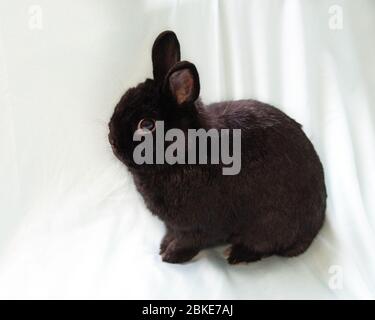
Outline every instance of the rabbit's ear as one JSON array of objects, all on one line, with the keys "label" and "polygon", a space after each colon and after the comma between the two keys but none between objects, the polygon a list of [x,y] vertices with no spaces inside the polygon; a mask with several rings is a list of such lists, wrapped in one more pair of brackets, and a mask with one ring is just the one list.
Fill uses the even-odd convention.
[{"label": "rabbit's ear", "polygon": [[167,76],[165,86],[179,106],[187,102],[193,102],[199,97],[200,89],[199,76],[196,67],[191,62],[183,61],[176,64],[169,72]]},{"label": "rabbit's ear", "polygon": [[154,79],[158,82],[162,83],[166,75],[172,66],[173,67],[180,59],[180,45],[177,37],[174,32],[170,31],[164,31],[157,37],[153,45],[152,52],[153,71]]}]

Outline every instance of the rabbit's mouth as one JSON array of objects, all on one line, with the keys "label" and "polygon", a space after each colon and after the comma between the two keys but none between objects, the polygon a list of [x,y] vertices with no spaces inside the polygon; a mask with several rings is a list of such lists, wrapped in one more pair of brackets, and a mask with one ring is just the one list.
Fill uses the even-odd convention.
[{"label": "rabbit's mouth", "polygon": [[122,160],[120,155],[117,150],[114,146],[114,145],[111,144],[112,151],[115,156],[120,160]]},{"label": "rabbit's mouth", "polygon": [[110,132],[108,135],[109,144],[110,143],[113,154],[121,161],[124,162],[122,156],[118,150],[117,146],[116,148],[116,144],[115,140],[111,134]]},{"label": "rabbit's mouth", "polygon": [[111,136],[113,135],[109,134],[108,137],[109,142],[111,146],[112,151],[115,157],[128,167],[134,168],[138,166],[132,161],[132,159],[126,156],[125,152],[120,152],[121,148],[118,148],[115,139]]}]

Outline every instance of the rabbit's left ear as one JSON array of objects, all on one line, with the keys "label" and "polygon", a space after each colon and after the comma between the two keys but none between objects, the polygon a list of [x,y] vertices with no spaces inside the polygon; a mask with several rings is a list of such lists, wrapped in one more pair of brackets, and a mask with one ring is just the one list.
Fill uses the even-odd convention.
[{"label": "rabbit's left ear", "polygon": [[169,71],[165,81],[164,87],[174,99],[177,104],[181,105],[188,102],[193,102],[199,97],[200,89],[199,76],[196,67],[191,62],[183,61],[178,63]]},{"label": "rabbit's left ear", "polygon": [[180,46],[179,42],[175,33],[171,31],[164,31],[157,37],[153,45],[152,52],[153,72],[154,78],[157,82],[162,83],[169,70],[180,60]]}]

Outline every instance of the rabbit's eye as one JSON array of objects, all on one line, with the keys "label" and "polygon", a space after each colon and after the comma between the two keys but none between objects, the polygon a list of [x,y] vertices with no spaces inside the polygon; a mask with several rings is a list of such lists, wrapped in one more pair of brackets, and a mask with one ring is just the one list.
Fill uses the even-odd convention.
[{"label": "rabbit's eye", "polygon": [[153,131],[155,128],[155,120],[153,119],[145,118],[140,121],[138,125],[138,129]]}]

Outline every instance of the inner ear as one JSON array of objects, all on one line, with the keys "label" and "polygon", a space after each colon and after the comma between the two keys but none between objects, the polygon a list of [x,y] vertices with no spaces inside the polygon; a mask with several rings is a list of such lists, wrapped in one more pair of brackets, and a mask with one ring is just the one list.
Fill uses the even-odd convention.
[{"label": "inner ear", "polygon": [[194,102],[198,98],[200,89],[199,82],[199,77],[196,69],[194,65],[190,63],[186,62],[181,63],[176,65],[169,73],[166,84],[170,93],[177,103],[179,105],[183,104],[187,102]]},{"label": "inner ear", "polygon": [[152,53],[153,71],[154,79],[158,82],[162,82],[170,69],[172,67],[180,60],[180,45],[177,37],[174,32],[170,31],[164,31],[157,37],[155,41],[152,49]]}]

